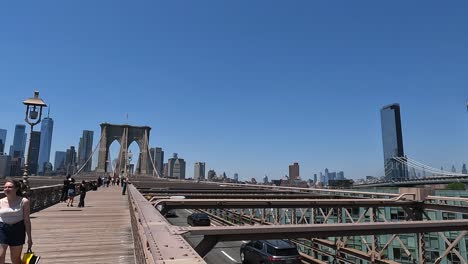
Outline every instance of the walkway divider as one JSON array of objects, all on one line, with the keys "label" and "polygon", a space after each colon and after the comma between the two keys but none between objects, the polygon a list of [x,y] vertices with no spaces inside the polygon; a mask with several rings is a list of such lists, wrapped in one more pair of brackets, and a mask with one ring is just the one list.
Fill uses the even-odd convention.
[{"label": "walkway divider", "polygon": [[129,185],[128,192],[132,229],[134,241],[136,262],[140,264],[161,264],[165,263],[192,264],[207,264],[179,233],[179,229],[171,226],[170,224],[153,206],[133,185]]}]

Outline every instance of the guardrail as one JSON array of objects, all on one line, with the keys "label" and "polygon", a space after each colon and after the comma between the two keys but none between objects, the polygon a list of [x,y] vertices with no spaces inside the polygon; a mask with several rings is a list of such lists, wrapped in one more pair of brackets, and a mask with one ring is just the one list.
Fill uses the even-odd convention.
[{"label": "guardrail", "polygon": [[128,185],[128,195],[130,210],[132,231],[134,240],[136,262],[140,264],[160,264],[167,263],[190,264],[207,264],[178,232],[178,228],[171,225],[133,185]]},{"label": "guardrail", "polygon": [[[63,185],[58,184],[60,185],[45,186],[32,188],[30,191],[30,198],[29,196],[30,203],[30,207],[31,213],[34,213],[54,205],[60,202],[61,195],[63,187]],[[2,190],[0,193],[0,198],[6,197]]]}]

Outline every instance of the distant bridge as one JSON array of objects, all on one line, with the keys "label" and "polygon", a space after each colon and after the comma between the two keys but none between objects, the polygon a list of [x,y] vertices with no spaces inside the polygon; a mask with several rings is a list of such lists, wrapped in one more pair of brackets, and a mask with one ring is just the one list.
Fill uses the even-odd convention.
[{"label": "distant bridge", "polygon": [[372,183],[355,184],[353,187],[358,188],[381,187],[406,187],[426,185],[447,184],[457,182],[468,184],[468,175],[462,175],[458,176],[434,176],[423,178],[418,178],[408,179],[397,181],[380,181]]},{"label": "distant bridge", "polygon": [[376,181],[372,181],[360,184],[354,184],[353,187],[361,188],[378,187],[406,187],[426,185],[445,184],[456,182],[467,184],[468,182],[468,174],[445,171],[442,169],[437,169],[412,159],[407,157],[393,157],[391,162],[387,163],[385,168],[386,174],[390,171],[394,170],[396,166],[400,170],[404,170],[403,177],[396,179],[384,179]]}]

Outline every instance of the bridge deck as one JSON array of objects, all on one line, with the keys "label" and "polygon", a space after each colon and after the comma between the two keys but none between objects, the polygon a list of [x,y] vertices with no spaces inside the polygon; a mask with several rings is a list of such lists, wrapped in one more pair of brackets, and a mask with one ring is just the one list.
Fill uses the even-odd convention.
[{"label": "bridge deck", "polygon": [[79,197],[75,199],[74,207],[67,207],[65,203],[58,204],[32,215],[32,223],[34,244],[33,248],[36,253],[41,256],[41,263],[47,264],[54,263],[60,264],[83,263],[97,263],[101,264],[120,263],[131,264],[135,263],[134,254],[134,249],[127,196],[121,195],[121,188],[113,186],[106,188],[101,188],[97,191],[91,191],[87,193],[84,208],[77,208]]}]

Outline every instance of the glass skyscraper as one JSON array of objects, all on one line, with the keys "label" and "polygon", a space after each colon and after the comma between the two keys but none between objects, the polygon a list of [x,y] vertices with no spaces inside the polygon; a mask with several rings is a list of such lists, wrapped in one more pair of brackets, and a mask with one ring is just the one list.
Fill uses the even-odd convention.
[{"label": "glass skyscraper", "polygon": [[60,171],[64,171],[65,169],[66,152],[64,151],[56,151],[55,154],[54,166],[54,170],[57,172]]},{"label": "glass skyscraper", "polygon": [[26,136],[25,129],[26,129],[25,125],[23,125],[19,124],[15,126],[15,130],[14,135],[13,144],[11,145],[9,154],[12,158],[15,157],[23,158],[24,156],[25,148]]},{"label": "glass skyscraper", "polygon": [[37,131],[33,131],[30,136],[30,146],[29,157],[27,157],[28,161],[28,172],[32,175],[37,175],[38,167],[38,159],[39,155],[40,147],[41,132]]},{"label": "glass skyscraper", "polygon": [[47,117],[42,120],[41,127],[41,131],[40,146],[39,150],[38,167],[38,173],[39,175],[43,175],[44,169],[44,164],[48,162],[50,162],[50,155],[52,138],[53,128],[53,119],[48,117]]},{"label": "glass skyscraper", "polygon": [[6,141],[7,130],[3,129],[0,129],[0,154],[1,156],[4,152]]},{"label": "glass skyscraper", "polygon": [[404,155],[402,134],[402,130],[399,104],[390,104],[392,105],[384,106],[381,110],[381,118],[382,136],[384,160],[384,164],[385,178],[389,180],[400,180],[408,178],[407,167],[393,158],[395,157],[399,157],[404,160],[405,159]]},{"label": "glass skyscraper", "polygon": [[92,153],[93,141],[93,137],[94,133],[93,131],[83,130],[83,133],[81,138],[80,139],[78,150],[78,163],[79,167],[84,166],[82,170],[82,171],[87,172],[91,171],[91,164],[92,160],[88,160]]}]

